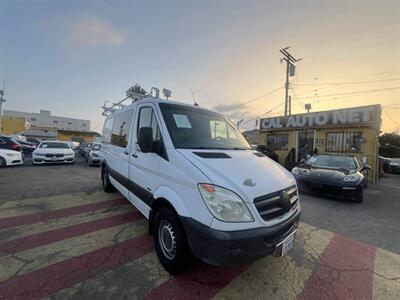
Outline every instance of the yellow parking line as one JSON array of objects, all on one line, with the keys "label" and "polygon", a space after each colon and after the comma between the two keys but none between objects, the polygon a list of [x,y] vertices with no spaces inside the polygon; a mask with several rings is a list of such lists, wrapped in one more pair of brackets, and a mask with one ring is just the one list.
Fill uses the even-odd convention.
[{"label": "yellow parking line", "polygon": [[373,299],[400,299],[400,255],[390,252],[380,248],[376,248],[375,261],[373,280]]},{"label": "yellow parking line", "polygon": [[75,285],[69,288],[60,291],[52,295],[48,299],[57,299],[84,298],[88,297],[92,298],[111,299],[121,298],[128,299],[143,299],[146,293],[150,290],[160,285],[170,279],[172,275],[165,271],[159,262],[155,252],[152,252],[124,265],[120,266],[113,270],[97,275],[93,278]]},{"label": "yellow parking line", "polygon": [[270,256],[255,262],[244,272],[236,278],[216,295],[215,299],[260,299],[261,294],[263,299],[279,298],[282,299],[293,299],[302,292],[303,287],[312,273],[315,263],[328,245],[335,234],[325,230],[321,230],[305,223],[301,223],[296,238],[294,247],[286,257],[276,258]]},{"label": "yellow parking line", "polygon": [[64,227],[78,224],[124,213],[135,210],[132,205],[118,205],[113,207],[95,211],[88,212],[76,215],[68,216],[56,219],[49,220],[38,223],[30,224],[12,228],[8,228],[0,231],[0,242],[2,242],[23,237],[34,234],[56,229]]},{"label": "yellow parking line", "polygon": [[101,191],[100,192],[67,194],[44,197],[34,198],[19,200],[8,201],[0,205],[0,218],[4,218],[47,211],[64,208],[93,203],[101,201],[122,198],[124,197],[118,193],[114,193],[108,194]]},{"label": "yellow parking line", "polygon": [[146,233],[148,229],[147,220],[142,219],[138,221],[100,230],[87,234],[67,239],[50,244],[8,255],[0,258],[0,264],[1,268],[0,277],[0,282],[12,277],[36,270],[63,260],[99,249]]}]

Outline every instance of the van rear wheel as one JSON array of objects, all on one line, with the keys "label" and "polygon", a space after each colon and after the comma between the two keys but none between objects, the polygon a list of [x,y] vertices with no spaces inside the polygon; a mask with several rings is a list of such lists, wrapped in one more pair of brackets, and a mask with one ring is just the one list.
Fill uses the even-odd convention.
[{"label": "van rear wheel", "polygon": [[107,193],[110,193],[114,191],[115,189],[111,182],[110,181],[108,170],[107,166],[104,166],[102,169],[101,175],[102,181],[103,190]]},{"label": "van rear wheel", "polygon": [[173,275],[181,273],[191,267],[193,259],[185,233],[181,224],[176,214],[167,208],[163,208],[155,213],[153,227],[153,235],[155,248],[159,259],[164,268]]}]

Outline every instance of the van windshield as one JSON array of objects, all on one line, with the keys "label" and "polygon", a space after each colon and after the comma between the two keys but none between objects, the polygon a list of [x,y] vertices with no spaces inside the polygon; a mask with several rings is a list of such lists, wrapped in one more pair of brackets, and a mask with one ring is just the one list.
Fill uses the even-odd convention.
[{"label": "van windshield", "polygon": [[242,135],[227,118],[220,114],[194,107],[192,108],[186,106],[164,103],[160,103],[160,107],[171,138],[175,148],[192,149],[215,149],[238,150],[250,149],[250,146]]}]

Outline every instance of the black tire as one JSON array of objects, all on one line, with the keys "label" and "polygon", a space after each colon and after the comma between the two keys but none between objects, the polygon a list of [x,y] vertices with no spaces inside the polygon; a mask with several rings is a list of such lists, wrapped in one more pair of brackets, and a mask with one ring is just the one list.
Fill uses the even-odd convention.
[{"label": "black tire", "polygon": [[194,260],[183,228],[178,218],[174,212],[169,209],[164,207],[155,213],[153,225],[153,236],[155,248],[159,259],[163,267],[171,274],[175,275],[183,272],[191,267]]},{"label": "black tire", "polygon": [[356,202],[361,203],[363,202],[363,190],[362,190],[358,192],[355,199]]},{"label": "black tire", "polygon": [[6,162],[4,158],[0,157],[0,168],[5,168],[7,166]]},{"label": "black tire", "polygon": [[116,190],[115,189],[115,188],[110,181],[107,165],[102,168],[101,176],[103,189],[106,193],[110,193]]}]

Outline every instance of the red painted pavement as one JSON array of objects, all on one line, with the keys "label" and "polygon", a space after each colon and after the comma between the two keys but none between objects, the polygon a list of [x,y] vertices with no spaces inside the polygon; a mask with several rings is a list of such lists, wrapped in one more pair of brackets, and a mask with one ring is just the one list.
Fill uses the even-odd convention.
[{"label": "red painted pavement", "polygon": [[64,227],[31,235],[24,237],[0,243],[0,256],[6,255],[52,243],[69,238],[85,234],[102,229],[127,223],[140,219],[142,216],[139,210],[127,213],[108,217],[101,219]]},{"label": "red painted pavement", "polygon": [[54,219],[83,213],[102,209],[111,207],[115,205],[126,205],[130,203],[125,199],[113,199],[115,200],[110,200],[83,205],[60,209],[44,212],[24,215],[0,219],[0,229],[2,229],[19,226],[36,223],[42,221]]},{"label": "red painted pavement", "polygon": [[237,276],[244,271],[247,267],[246,265],[242,265],[233,267],[218,267],[212,266],[202,263],[201,265],[197,266],[192,270],[187,273],[174,277],[149,292],[145,298],[146,300],[167,299],[183,300],[194,299],[210,299],[214,296]]},{"label": "red painted pavement", "polygon": [[92,278],[97,274],[103,273],[113,269],[119,264],[131,261],[152,251],[152,239],[146,235],[142,235],[132,239],[88,253],[68,259],[41,269],[16,277],[0,283],[0,298],[5,299],[40,299],[58,291],[69,287],[84,280]]},{"label": "red painted pavement", "polygon": [[321,299],[325,300],[334,299],[372,299],[374,260],[376,247],[359,242],[340,235],[335,235],[322,255],[315,270],[308,280],[302,293],[298,299]]}]

